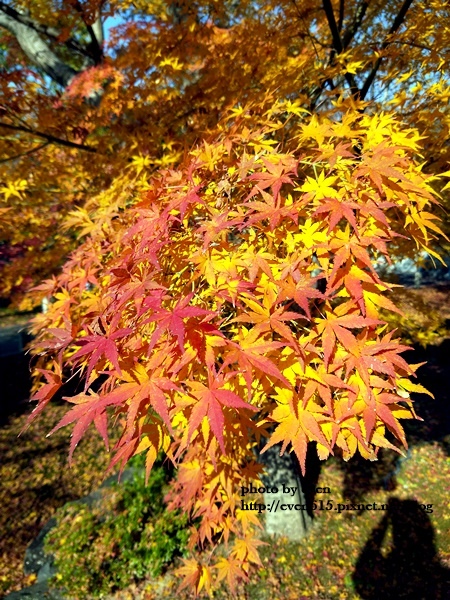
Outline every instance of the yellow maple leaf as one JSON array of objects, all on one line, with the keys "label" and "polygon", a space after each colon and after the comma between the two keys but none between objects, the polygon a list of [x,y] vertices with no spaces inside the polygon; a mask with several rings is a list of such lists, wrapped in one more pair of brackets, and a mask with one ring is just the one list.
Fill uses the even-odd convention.
[{"label": "yellow maple leaf", "polygon": [[0,193],[4,194],[6,200],[8,200],[11,196],[15,196],[19,198],[23,198],[21,193],[26,189],[28,184],[26,180],[20,180],[13,183],[11,181],[4,186],[0,188]]},{"label": "yellow maple leaf", "polygon": [[337,178],[336,176],[325,177],[323,170],[319,175],[317,179],[312,177],[307,176],[307,180],[300,188],[296,188],[296,190],[313,193],[316,199],[321,199],[327,197],[337,197],[338,193],[332,186],[336,182]]}]

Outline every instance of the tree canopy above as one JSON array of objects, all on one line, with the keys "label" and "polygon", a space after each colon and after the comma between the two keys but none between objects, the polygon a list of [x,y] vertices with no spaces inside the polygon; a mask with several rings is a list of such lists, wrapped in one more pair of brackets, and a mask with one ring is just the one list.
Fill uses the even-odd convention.
[{"label": "tree canopy above", "polygon": [[[448,8],[441,2],[343,1],[294,0],[271,2],[157,1],[46,1],[0,2],[1,96],[0,118],[1,204],[3,214],[1,256],[4,266],[3,295],[22,298],[25,289],[53,270],[76,243],[72,236],[60,234],[67,213],[102,191],[131,164],[153,169],[177,163],[195,142],[214,131],[221,117],[230,109],[238,110],[268,94],[316,114],[327,114],[338,102],[341,115],[350,106],[371,112],[388,110],[426,136],[423,144],[424,160],[433,173],[443,169],[448,159],[448,81],[449,47]],[[20,217],[21,228],[14,227]]]}]

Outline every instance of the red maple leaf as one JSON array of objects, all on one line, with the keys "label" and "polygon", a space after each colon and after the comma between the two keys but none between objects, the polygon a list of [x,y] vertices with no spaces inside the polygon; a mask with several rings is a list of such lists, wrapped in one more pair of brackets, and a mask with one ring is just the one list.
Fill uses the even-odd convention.
[{"label": "red maple leaf", "polygon": [[90,374],[102,356],[109,360],[117,371],[120,376],[121,372],[118,360],[119,356],[118,350],[115,341],[133,332],[131,328],[124,328],[115,331],[107,335],[89,335],[76,341],[76,344],[83,346],[70,359],[75,361],[85,355],[90,354],[86,378],[86,384],[88,387]]},{"label": "red maple leaf", "polygon": [[204,417],[207,416],[213,433],[217,439],[221,449],[224,454],[226,453],[224,443],[223,434],[225,419],[223,412],[223,406],[235,408],[245,408],[256,412],[258,409],[250,404],[242,400],[238,395],[231,391],[222,387],[236,372],[228,373],[225,376],[210,370],[209,375],[208,387],[197,381],[189,381],[185,383],[192,389],[192,394],[198,401],[193,407],[189,423],[188,438],[190,439],[193,433],[199,426]]},{"label": "red maple leaf", "polygon": [[[339,314],[328,313],[327,318],[316,318],[317,329],[322,338],[322,344],[324,355],[324,363],[327,367],[335,347],[337,338],[345,349],[350,353],[357,350],[358,346],[358,339],[348,330],[355,329],[382,324],[382,321],[375,319],[355,314]],[[344,304],[339,307],[339,312],[345,312]]]},{"label": "red maple leaf", "polygon": [[192,293],[187,296],[179,300],[173,310],[163,309],[165,308],[156,309],[154,314],[142,323],[157,322],[157,326],[152,335],[149,345],[149,351],[151,351],[160,338],[164,331],[168,330],[172,334],[177,337],[179,346],[182,352],[184,349],[184,343],[185,327],[183,319],[189,317],[212,315],[216,314],[212,311],[188,305],[194,294]]}]

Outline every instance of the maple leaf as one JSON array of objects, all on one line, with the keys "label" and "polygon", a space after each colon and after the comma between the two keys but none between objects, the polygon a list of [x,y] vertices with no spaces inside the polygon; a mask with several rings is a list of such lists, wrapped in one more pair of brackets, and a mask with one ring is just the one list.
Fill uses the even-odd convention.
[{"label": "maple leaf", "polygon": [[226,454],[223,435],[225,420],[223,412],[223,406],[235,408],[245,408],[254,411],[258,411],[257,408],[245,402],[236,394],[230,390],[222,388],[234,373],[229,373],[225,376],[211,371],[208,376],[209,377],[208,386],[196,381],[187,381],[186,383],[192,390],[192,395],[199,401],[194,404],[189,422],[188,437],[191,437],[194,431],[198,428],[204,417],[207,417],[213,432],[220,445],[222,452]]},{"label": "maple leaf", "polygon": [[272,330],[276,332],[289,343],[295,347],[299,347],[293,336],[291,331],[285,322],[305,318],[304,316],[292,311],[286,311],[284,307],[279,307],[274,310],[267,301],[268,295],[264,297],[264,305],[259,304],[255,299],[241,295],[242,299],[249,307],[253,309],[251,312],[241,315],[229,321],[230,324],[237,322],[253,323],[257,325],[255,330],[263,334],[268,331]]},{"label": "maple leaf", "polygon": [[172,334],[177,337],[180,348],[182,352],[184,348],[184,342],[185,328],[183,318],[210,315],[215,314],[211,311],[193,306],[187,306],[195,294],[192,293],[187,296],[180,299],[172,310],[164,309],[155,309],[154,314],[150,317],[146,319],[143,323],[157,322],[157,326],[152,335],[149,345],[149,351],[152,350],[160,338],[164,331],[168,330]]},{"label": "maple leaf", "polygon": [[367,268],[376,274],[372,261],[367,250],[373,240],[365,236],[359,238],[355,235],[351,235],[348,229],[345,231],[338,231],[336,237],[330,241],[330,248],[333,252],[333,269],[330,275],[330,279],[333,280],[334,275],[341,266],[354,257],[358,263]]},{"label": "maple leaf", "polygon": [[375,340],[369,342],[363,335],[356,343],[354,350],[346,359],[346,365],[347,373],[354,368],[358,370],[366,385],[370,385],[368,368],[377,373],[385,374],[391,377],[395,377],[395,365],[409,374],[411,369],[404,359],[398,354],[410,348],[387,339]]},{"label": "maple leaf", "polygon": [[[203,469],[203,465],[197,457],[193,460],[185,460],[180,466],[177,481],[179,482],[181,489],[181,500],[184,506],[188,506],[190,500],[199,496],[202,490],[202,486],[205,478],[205,474]],[[174,509],[174,503],[169,505],[169,509]]]},{"label": "maple leaf", "polygon": [[41,386],[39,390],[33,394],[29,401],[38,401],[38,405],[36,406],[28,417],[25,425],[21,432],[21,434],[44,409],[56,393],[62,386],[62,370],[60,362],[55,362],[52,366],[52,370],[46,369],[36,369],[36,371],[44,376],[47,382]]},{"label": "maple leaf", "polygon": [[299,188],[294,188],[297,190],[309,193],[313,195],[316,199],[320,199],[328,197],[332,198],[337,196],[337,191],[330,186],[336,182],[338,178],[335,176],[325,177],[323,170],[316,179],[312,177],[307,176],[307,181]]},{"label": "maple leaf", "polygon": [[392,167],[398,164],[403,165],[405,160],[396,153],[397,147],[393,146],[388,147],[386,141],[384,141],[373,149],[372,153],[364,153],[362,156],[362,165],[355,171],[354,176],[356,178],[368,176],[376,186],[381,193],[383,193],[383,185],[390,186],[389,178],[398,179],[405,182],[406,178],[398,169]]},{"label": "maple leaf", "polygon": [[211,369],[215,363],[215,353],[214,348],[220,348],[226,346],[225,336],[216,326],[210,323],[206,322],[207,316],[203,322],[188,322],[185,329],[187,343],[195,350],[199,359],[203,362]]},{"label": "maple leaf", "polygon": [[339,142],[335,147],[328,148],[322,147],[322,152],[316,159],[321,160],[326,159],[330,166],[330,167],[334,167],[339,157],[350,158],[354,158],[354,154],[347,149],[352,147],[352,144],[350,143]]},{"label": "maple leaf", "polygon": [[338,376],[332,373],[328,373],[325,369],[325,365],[320,364],[317,368],[313,368],[309,365],[305,366],[302,378],[307,380],[306,385],[301,390],[301,394],[304,410],[307,406],[309,401],[316,392],[327,408],[330,415],[334,414],[334,404],[332,390],[334,388],[338,390],[347,390],[354,391],[353,387],[344,381]]},{"label": "maple leaf", "polygon": [[223,557],[213,566],[217,571],[217,581],[219,582],[226,579],[232,593],[235,593],[237,584],[241,581],[248,581],[248,576],[242,568],[242,563],[237,558],[229,557],[227,558]]},{"label": "maple leaf", "polygon": [[200,579],[202,572],[202,565],[198,563],[198,561],[194,559],[189,559],[183,558],[183,566],[179,567],[176,572],[179,576],[184,577],[177,591],[180,592],[187,587],[194,590],[195,596],[200,592],[199,585]]},{"label": "maple leaf", "polygon": [[309,278],[303,277],[294,279],[294,277],[290,276],[280,284],[281,289],[277,298],[278,303],[286,300],[293,299],[300,308],[303,309],[307,317],[311,320],[311,314],[308,300],[311,298],[323,299],[326,297],[314,286],[320,277]]},{"label": "maple leaf", "polygon": [[261,566],[263,565],[259,556],[257,548],[263,545],[268,545],[267,543],[249,536],[242,538],[236,538],[233,545],[233,548],[230,553],[232,557],[236,557],[241,563],[248,561]]},{"label": "maple leaf", "polygon": [[295,174],[297,163],[294,159],[288,157],[275,164],[264,158],[263,157],[262,161],[268,172],[263,172],[255,173],[249,176],[249,179],[257,182],[255,186],[245,200],[246,201],[261,191],[271,187],[274,200],[276,202],[278,198],[280,190],[283,184],[293,184],[292,179],[285,173],[290,173]]},{"label": "maple leaf", "polygon": [[402,443],[405,448],[408,448],[408,444],[407,444],[404,431],[398,420],[394,416],[391,408],[382,402],[376,402],[376,413],[379,418],[387,425],[389,429]]},{"label": "maple leaf", "polygon": [[75,301],[70,295],[69,290],[63,289],[53,295],[54,301],[52,307],[55,311],[58,311],[63,314],[66,319],[70,322],[70,311],[71,305],[73,305]]},{"label": "maple leaf", "polygon": [[165,371],[159,366],[167,357],[163,350],[158,353],[147,363],[146,367],[137,364],[131,373],[124,374],[124,378],[128,383],[123,384],[118,387],[111,393],[104,396],[104,400],[108,402],[113,398],[115,404],[124,404],[129,401],[127,417],[127,425],[129,438],[133,433],[133,425],[138,415],[150,404],[152,407],[165,423],[169,431],[172,432],[172,427],[169,415],[166,392],[181,389],[170,379],[162,375]]},{"label": "maple leaf", "polygon": [[145,481],[147,486],[149,480],[150,474],[154,464],[158,456],[160,450],[167,452],[170,445],[171,440],[164,430],[160,423],[151,422],[147,422],[140,427],[140,440],[135,450],[134,454],[138,454],[142,452],[146,451],[145,470]]},{"label": "maple leaf", "polygon": [[301,137],[304,139],[307,138],[311,138],[315,140],[320,147],[322,145],[325,137],[332,135],[332,130],[330,126],[332,124],[324,120],[320,121],[316,115],[312,115],[311,120],[307,123],[301,126],[302,133]]},{"label": "maple leaf", "polygon": [[102,355],[112,364],[120,376],[121,372],[118,360],[119,355],[115,340],[125,337],[133,331],[129,328],[124,328],[115,331],[107,335],[88,335],[76,341],[77,345],[83,346],[70,358],[74,361],[90,353],[86,377],[87,386],[92,371]]},{"label": "maple leaf", "polygon": [[22,192],[26,190],[28,186],[28,182],[25,180],[21,180],[14,183],[8,182],[6,186],[0,187],[0,194],[3,194],[7,201],[11,196],[15,196],[21,199]]},{"label": "maple leaf", "polygon": [[266,274],[268,277],[272,277],[272,273],[268,261],[273,260],[273,256],[270,252],[266,252],[262,250],[256,250],[249,246],[241,256],[242,261],[246,266],[248,270],[248,277],[250,282],[254,282],[259,270]]},{"label": "maple leaf", "polygon": [[130,300],[134,300],[138,309],[138,316],[141,316],[150,309],[157,310],[161,308],[162,301],[170,297],[165,294],[166,288],[153,281],[150,276],[141,280],[131,280],[127,270],[124,277],[124,270],[113,269],[112,274],[119,278],[118,272],[122,277],[112,282],[110,294],[113,299],[110,308],[117,314]]},{"label": "maple leaf", "polygon": [[69,451],[69,464],[71,463],[74,450],[91,423],[94,423],[107,444],[105,422],[102,413],[104,413],[104,407],[99,405],[98,401],[99,399],[98,395],[94,393],[89,394],[81,393],[67,399],[76,405],[68,412],[64,416],[55,427],[46,436],[52,435],[55,431],[75,421],[75,425],[72,433]]},{"label": "maple leaf", "polygon": [[[348,261],[338,270],[334,268],[328,279],[327,294],[331,295],[343,285],[360,310],[364,317],[369,310],[369,316],[378,316],[378,311],[372,309],[376,305],[396,312],[400,312],[391,301],[383,296],[384,287],[376,272],[372,271],[363,270],[355,264]],[[369,302],[369,309],[366,305]]]},{"label": "maple leaf", "polygon": [[190,205],[205,205],[204,200],[197,194],[201,189],[202,185],[198,185],[193,187],[186,193],[181,194],[169,203],[162,215],[167,216],[175,209],[179,210],[181,220],[183,220],[185,216],[187,210]]},{"label": "maple leaf", "polygon": [[59,350],[61,355],[63,350],[65,350],[71,343],[76,336],[77,332],[77,328],[73,325],[70,329],[60,328],[48,328],[46,332],[52,336],[50,339],[40,340],[33,342],[31,347],[39,347],[48,349]]},{"label": "maple leaf", "polygon": [[[260,522],[257,515],[252,511],[237,509],[236,512],[236,517],[237,521],[241,524],[244,534],[250,530],[251,526],[255,526],[263,530],[263,526]],[[249,481],[254,479],[248,479]]]},{"label": "maple leaf", "polygon": [[247,227],[256,223],[261,222],[268,219],[270,231],[273,231],[286,217],[290,217],[294,223],[298,223],[298,218],[300,203],[282,206],[273,196],[261,190],[260,192],[265,202],[255,201],[245,203],[248,215],[244,224],[241,225],[241,228]]},{"label": "maple leaf", "polygon": [[282,374],[276,365],[268,358],[264,355],[269,352],[284,346],[282,342],[273,342],[261,340],[259,331],[255,329],[248,331],[242,328],[239,333],[239,342],[228,341],[227,345],[230,349],[226,354],[222,368],[224,369],[229,365],[237,362],[246,381],[248,390],[249,398],[251,394],[252,370],[256,369],[265,374],[273,377],[281,381],[290,388],[290,384]]},{"label": "maple leaf", "polygon": [[355,336],[348,330],[365,327],[372,327],[383,323],[382,321],[368,317],[364,317],[356,314],[342,314],[345,309],[342,305],[337,308],[335,313],[327,312],[326,318],[315,318],[314,321],[316,323],[317,331],[321,336],[324,355],[324,363],[327,367],[336,344],[337,339],[349,353],[355,352],[358,347],[358,342]]},{"label": "maple leaf", "polygon": [[272,413],[270,418],[279,423],[271,436],[269,441],[261,451],[261,454],[276,444],[282,442],[280,456],[284,453],[288,444],[291,443],[293,449],[299,461],[303,475],[305,474],[306,464],[306,456],[308,441],[314,440],[320,443],[330,451],[332,450],[320,427],[316,418],[325,421],[320,408],[312,403],[309,403],[305,409],[302,402],[294,399],[293,391],[284,389],[279,391],[278,398],[283,399],[283,403],[278,405]]},{"label": "maple leaf", "polygon": [[220,280],[224,278],[219,278],[219,285],[215,289],[215,296],[226,301],[231,302],[233,306],[235,306],[239,295],[243,292],[247,292],[253,290],[255,286],[254,284],[250,282],[244,281],[238,277],[235,278],[227,277],[225,282],[221,283]]},{"label": "maple leaf", "polygon": [[307,248],[315,250],[319,245],[329,242],[328,237],[325,231],[323,231],[322,224],[319,220],[315,222],[309,217],[300,228],[301,232],[300,239],[303,245]]},{"label": "maple leaf", "polygon": [[330,218],[328,232],[329,233],[333,230],[342,218],[344,218],[351,224],[357,235],[358,235],[358,228],[354,211],[359,209],[359,205],[352,201],[346,201],[341,199],[335,198],[323,198],[327,201],[317,208],[311,217],[314,217],[323,213],[330,213]]},{"label": "maple leaf", "polygon": [[49,435],[61,428],[71,423],[76,422],[71,438],[69,458],[70,461],[76,446],[89,427],[93,422],[108,447],[108,439],[106,427],[106,408],[110,406],[123,406],[129,401],[128,416],[127,420],[129,432],[127,436],[122,437],[123,442],[133,442],[134,421],[141,406],[150,403],[165,422],[170,430],[172,430],[167,407],[167,402],[164,391],[177,389],[176,385],[165,377],[149,376],[144,369],[138,366],[135,372],[137,383],[124,383],[108,393],[101,396],[92,392],[88,394],[84,393],[68,399],[76,404],[60,421],[52,430]]},{"label": "maple leaf", "polygon": [[43,292],[47,296],[52,296],[54,292],[58,286],[58,282],[57,277],[53,276],[50,278],[46,279],[40,284],[33,287],[30,291],[39,291]]},{"label": "maple leaf", "polygon": [[224,233],[228,229],[232,228],[237,224],[241,222],[239,218],[232,220],[228,219],[230,211],[220,212],[222,211],[210,209],[213,214],[211,219],[209,219],[196,229],[197,233],[203,235],[203,249],[205,250],[218,235]]}]

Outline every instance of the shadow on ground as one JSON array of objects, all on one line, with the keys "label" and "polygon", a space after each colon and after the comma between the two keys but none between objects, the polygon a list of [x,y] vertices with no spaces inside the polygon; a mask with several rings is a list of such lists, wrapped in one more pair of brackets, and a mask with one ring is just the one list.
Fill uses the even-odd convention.
[{"label": "shadow on ground", "polygon": [[415,500],[400,500],[394,497],[390,499],[385,513],[379,524],[374,528],[359,557],[352,576],[355,588],[363,600],[398,600],[402,599],[415,600],[444,600],[449,597],[450,571],[440,564],[434,541],[434,532],[429,517]]}]

